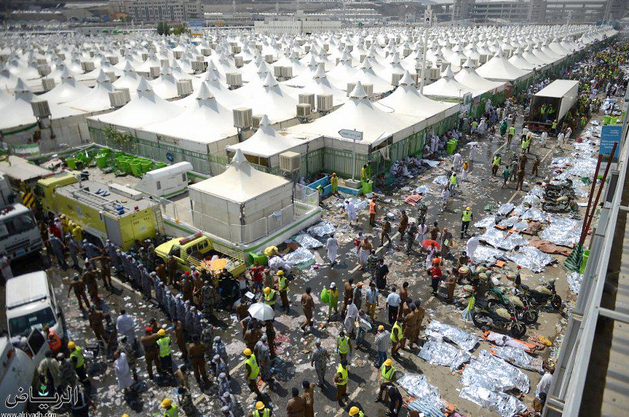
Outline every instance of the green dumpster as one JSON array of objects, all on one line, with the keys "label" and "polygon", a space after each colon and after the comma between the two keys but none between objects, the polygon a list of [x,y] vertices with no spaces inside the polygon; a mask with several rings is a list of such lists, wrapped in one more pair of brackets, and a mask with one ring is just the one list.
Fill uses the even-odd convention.
[{"label": "green dumpster", "polygon": [[366,195],[372,193],[373,183],[372,181],[362,181],[362,191],[364,195]]},{"label": "green dumpster", "polygon": [[102,170],[106,168],[108,164],[108,157],[105,155],[97,155],[95,159],[97,164],[97,167]]},{"label": "green dumpster", "polygon": [[133,162],[129,164],[130,166],[132,175],[139,178],[143,175],[141,163],[139,163],[136,161]]},{"label": "green dumpster", "polygon": [[159,169],[163,168],[167,166],[167,164],[163,162],[159,162],[155,163],[154,169]]},{"label": "green dumpster", "polygon": [[452,139],[448,141],[447,140],[446,149],[447,153],[450,155],[454,154],[456,150],[458,142],[457,140]]},{"label": "green dumpster", "polygon": [[141,164],[143,173],[146,173],[152,170],[153,168],[153,163],[154,162],[146,160],[148,161],[143,161]]},{"label": "green dumpster", "polygon": [[65,161],[68,167],[72,170],[76,170],[76,159],[72,157],[69,157],[65,159]]},{"label": "green dumpster", "polygon": [[257,262],[261,265],[265,265],[268,263],[268,259],[266,255],[262,254],[263,253],[258,254],[254,252],[248,252],[247,262],[249,265],[253,265],[255,263],[253,262]]}]

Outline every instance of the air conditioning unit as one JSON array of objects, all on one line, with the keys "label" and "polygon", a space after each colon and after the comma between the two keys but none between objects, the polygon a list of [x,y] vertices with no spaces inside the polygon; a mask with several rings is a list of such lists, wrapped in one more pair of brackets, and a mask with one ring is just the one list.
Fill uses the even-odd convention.
[{"label": "air conditioning unit", "polygon": [[251,127],[253,123],[252,118],[252,108],[237,108],[233,110],[234,127],[242,129],[247,129]]},{"label": "air conditioning unit", "polygon": [[293,67],[287,66],[283,67],[281,67],[282,69],[282,74],[285,79],[289,79],[293,78]]},{"label": "air conditioning unit", "polygon": [[394,74],[396,73],[392,74],[392,79],[391,83],[393,86],[397,86],[403,75],[404,74]]},{"label": "air conditioning unit", "polygon": [[374,95],[373,90],[373,84],[363,84],[363,87],[366,93],[368,98],[372,97]]},{"label": "air conditioning unit", "polygon": [[297,104],[296,109],[297,114],[297,118],[300,120],[307,120],[310,116],[312,112],[312,107],[311,105],[307,103],[302,103],[304,104]]},{"label": "air conditioning unit", "polygon": [[243,85],[242,78],[242,74],[240,73],[227,73],[226,76],[226,80],[227,84],[231,87],[239,87]]},{"label": "air conditioning unit", "polygon": [[81,64],[81,66],[84,72],[90,72],[94,70],[95,69],[95,65],[94,62],[90,61],[82,61]]},{"label": "air conditioning unit", "polygon": [[372,44],[373,43],[369,40],[368,39],[365,43],[366,48],[370,48]]},{"label": "air conditioning unit", "polygon": [[244,66],[244,61],[242,56],[236,56],[235,58],[234,56],[235,66],[238,68],[240,68]]},{"label": "air conditioning unit", "polygon": [[277,79],[278,78],[282,77],[282,71],[283,67],[279,66],[274,66],[274,75]]},{"label": "air conditioning unit", "polygon": [[129,88],[115,88],[115,91],[121,91],[123,94],[125,100],[125,104],[129,102],[131,100]]},{"label": "air conditioning unit", "polygon": [[321,94],[316,96],[317,104],[317,111],[321,113],[326,113],[332,111],[333,107],[333,95],[331,94]]},{"label": "air conditioning unit", "polygon": [[40,58],[36,59],[37,66],[38,65],[43,65],[48,64],[48,61],[44,58]]},{"label": "air conditioning unit", "polygon": [[353,51],[353,45],[350,44],[346,46],[348,51],[351,52]]},{"label": "air conditioning unit", "polygon": [[53,78],[42,78],[42,85],[43,91],[49,91],[54,88],[56,84]]},{"label": "air conditioning unit", "polygon": [[154,66],[153,66],[149,68],[149,72],[150,78],[154,79],[159,77],[161,72],[160,67]]},{"label": "air conditioning unit", "polygon": [[435,81],[439,79],[440,77],[440,72],[441,72],[439,68],[430,68],[429,76],[431,81]]},{"label": "air conditioning unit", "polygon": [[61,53],[57,54],[58,58],[62,60],[65,60],[66,59],[66,55],[64,53]]},{"label": "air conditioning unit", "polygon": [[404,49],[403,51],[403,55],[404,57],[408,57],[412,52],[412,50],[410,49]]},{"label": "air conditioning unit", "polygon": [[205,56],[210,56],[211,54],[211,49],[209,48],[201,48],[201,54],[203,54]]},{"label": "air conditioning unit", "polygon": [[347,84],[347,90],[346,88],[347,95],[351,94],[351,93],[356,86],[356,83],[350,83],[352,82],[348,83]]},{"label": "air conditioning unit", "polygon": [[196,72],[202,72],[206,70],[208,65],[208,63],[204,61],[192,61],[191,64],[192,69]]},{"label": "air conditioning unit", "polygon": [[279,156],[280,160],[280,170],[284,172],[288,172],[290,173],[295,172],[300,170],[301,166],[301,154],[296,152],[290,151],[281,153]]},{"label": "air conditioning unit", "polygon": [[327,52],[329,51],[329,47],[330,45],[326,43],[326,44],[323,45],[323,50]]},{"label": "air conditioning unit", "polygon": [[195,58],[196,61],[205,61],[205,59],[203,58],[206,58],[202,55],[196,55]]},{"label": "air conditioning unit", "polygon": [[310,51],[311,47],[310,45],[305,45],[304,48],[305,53],[308,53]]},{"label": "air conditioning unit", "polygon": [[119,62],[119,57],[117,56],[108,56],[107,58],[111,65],[117,65]]},{"label": "air conditioning unit", "polygon": [[479,60],[481,64],[483,64],[487,62],[489,55],[485,54],[481,54]]},{"label": "air conditioning unit", "polygon": [[360,62],[362,63],[366,58],[366,54],[361,54],[360,57]]},{"label": "air conditioning unit", "polygon": [[274,62],[274,58],[272,54],[268,54],[266,55],[265,56],[265,61],[270,64]]},{"label": "air conditioning unit", "polygon": [[43,77],[44,77],[50,74],[51,73],[51,69],[49,65],[47,64],[43,64],[37,66],[38,73]]},{"label": "air conditioning unit", "polygon": [[310,104],[311,108],[315,108],[315,95],[311,93],[300,93],[298,96],[299,104]]},{"label": "air conditioning unit", "polygon": [[122,91],[116,90],[112,92],[109,92],[109,96],[110,104],[112,108],[119,108],[123,106],[127,103],[124,92]]},{"label": "air conditioning unit", "polygon": [[49,106],[48,101],[44,100],[40,101],[32,101],[31,104],[34,116],[38,118],[46,118],[51,116],[51,111]]},{"label": "air conditioning unit", "polygon": [[[175,59],[180,59],[183,53],[182,51],[173,51],[173,55]],[[145,58],[144,60],[146,60]]]},{"label": "air conditioning unit", "polygon": [[115,81],[116,81],[117,77],[116,78],[115,72],[111,71],[105,71],[105,75],[107,75],[112,83]]},{"label": "air conditioning unit", "polygon": [[189,95],[192,94],[193,90],[192,81],[189,79],[183,79],[185,80],[180,80],[176,82],[177,88],[177,92],[179,97],[184,97]]},{"label": "air conditioning unit", "polygon": [[262,51],[262,49],[263,45],[261,44],[256,44],[255,47],[258,51]]},{"label": "air conditioning unit", "polygon": [[264,116],[265,115],[257,114],[252,116],[252,127],[255,131],[256,130],[259,128],[261,121]]},{"label": "air conditioning unit", "polygon": [[93,51],[89,51],[89,54],[92,59],[95,55],[95,52]]},{"label": "air conditioning unit", "polygon": [[240,46],[237,45],[232,47],[232,52],[233,54],[237,54],[241,52],[242,50],[241,46]]}]

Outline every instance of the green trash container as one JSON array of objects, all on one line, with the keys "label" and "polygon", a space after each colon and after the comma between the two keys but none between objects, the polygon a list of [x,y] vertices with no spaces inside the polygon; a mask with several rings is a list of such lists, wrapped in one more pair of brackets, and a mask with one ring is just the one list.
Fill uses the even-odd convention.
[{"label": "green trash container", "polygon": [[97,155],[95,159],[97,164],[97,167],[102,170],[106,168],[108,164],[108,157],[105,155]]},{"label": "green trash container", "polygon": [[131,163],[130,164],[131,174],[136,177],[140,178],[143,175],[141,163],[135,161]]},{"label": "green trash container", "polygon": [[72,170],[76,170],[76,159],[72,157],[69,157],[65,159],[65,161],[68,167]]},{"label": "green trash container", "polygon": [[117,162],[116,167],[117,169],[126,173],[128,172],[129,168],[129,162],[125,159],[119,159]]},{"label": "green trash container", "polygon": [[152,161],[143,161],[141,164],[143,173],[146,173],[152,170],[153,169],[153,165]]},{"label": "green trash container", "polygon": [[163,162],[158,162],[156,163],[155,164],[155,165],[153,169],[159,169],[163,168],[167,166],[167,164]]},{"label": "green trash container", "polygon": [[582,259],[581,265],[579,271],[579,273],[583,274],[585,270],[589,256],[590,251],[589,249],[585,249],[583,254]]},{"label": "green trash container", "polygon": [[362,191],[364,195],[366,195],[372,192],[373,184],[373,182],[371,181],[362,181]]},{"label": "green trash container", "polygon": [[455,152],[457,147],[458,141],[456,140],[448,140],[446,146],[446,150],[449,155],[453,155]]},{"label": "green trash container", "polygon": [[262,253],[258,254],[254,252],[250,252],[248,253],[247,262],[249,265],[253,265],[255,261],[256,262],[257,262],[261,265],[267,265],[268,261],[268,260],[267,256]]}]

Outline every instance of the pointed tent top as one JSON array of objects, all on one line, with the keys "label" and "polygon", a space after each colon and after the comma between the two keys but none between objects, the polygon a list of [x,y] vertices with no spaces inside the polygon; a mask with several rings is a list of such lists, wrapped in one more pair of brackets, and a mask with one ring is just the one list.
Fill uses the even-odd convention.
[{"label": "pointed tent top", "polygon": [[360,99],[364,99],[368,97],[368,96],[362,85],[362,84],[359,80],[350,94],[350,98]]},{"label": "pointed tent top", "polygon": [[503,52],[501,47],[497,47],[496,53],[495,53],[494,57],[499,58],[503,58]]},{"label": "pointed tent top", "polygon": [[365,58],[361,64],[360,67],[360,69],[364,70],[368,70],[372,69],[372,65],[370,59],[367,57],[365,57]]},{"label": "pointed tent top", "polygon": [[138,83],[137,90],[139,93],[146,92],[151,92],[152,90],[150,86],[144,77],[140,77],[140,82]]},{"label": "pointed tent top", "polygon": [[399,85],[409,86],[413,86],[414,85],[414,81],[409,72],[410,71],[405,71],[403,76],[400,80],[399,83]]},{"label": "pointed tent top", "polygon": [[442,74],[442,78],[447,79],[447,80],[450,79],[454,78],[454,75],[450,65],[448,65]]},{"label": "pointed tent top", "polygon": [[463,66],[463,68],[469,69],[470,68],[474,68],[474,65],[471,59],[468,57],[464,63]]},{"label": "pointed tent top", "polygon": [[248,165],[248,162],[241,149],[237,149],[233,158],[230,165],[238,169],[242,168],[244,164],[245,165]]},{"label": "pointed tent top", "polygon": [[134,72],[134,68],[133,67],[129,61],[130,60],[127,60],[123,68],[123,72]]},{"label": "pointed tent top", "polygon": [[197,96],[196,99],[200,101],[203,100],[208,100],[215,99],[213,95],[210,91],[206,83],[202,83]]},{"label": "pointed tent top", "polygon": [[276,79],[274,78],[272,74],[268,73],[267,73],[266,77],[263,83],[263,86],[266,87],[274,87],[278,85],[278,83]]},{"label": "pointed tent top", "polygon": [[101,68],[98,73],[96,80],[97,83],[100,84],[111,83],[111,80],[107,74],[105,74],[105,71]]},{"label": "pointed tent top", "polygon": [[68,69],[69,68],[64,67],[60,76],[61,80],[65,80],[72,79],[73,77],[71,73]]},{"label": "pointed tent top", "polygon": [[259,127],[262,128],[266,128],[270,126],[270,122],[268,116],[265,114],[264,114],[261,119],[259,123]]},{"label": "pointed tent top", "polygon": [[319,66],[316,70],[313,76],[314,79],[321,79],[326,77],[326,74],[322,66]]},{"label": "pointed tent top", "polygon": [[314,54],[312,52],[310,55],[309,61],[307,65],[309,67],[312,69],[313,69],[318,66],[318,62],[317,62]]},{"label": "pointed tent top", "polygon": [[22,78],[18,78],[16,85],[16,87],[14,89],[14,93],[17,94],[22,93],[26,93],[30,92],[30,90]]}]

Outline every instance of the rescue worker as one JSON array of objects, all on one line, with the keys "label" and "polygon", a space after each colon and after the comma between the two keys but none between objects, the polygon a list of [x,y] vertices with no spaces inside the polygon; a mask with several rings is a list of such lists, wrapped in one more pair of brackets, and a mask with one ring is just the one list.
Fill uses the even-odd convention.
[{"label": "rescue worker", "polygon": [[348,413],[350,417],[365,417],[363,412],[356,406],[352,406],[354,407],[351,407]]},{"label": "rescue worker", "polygon": [[344,359],[342,359],[338,367],[334,378],[334,382],[337,387],[337,391],[336,398],[339,405],[343,407],[344,405],[344,397],[347,392],[347,383],[349,378],[348,373],[348,362]]},{"label": "rescue worker", "polygon": [[62,341],[60,336],[53,330],[48,327],[46,324],[42,329],[42,331],[46,336],[49,346],[54,355],[60,352],[62,348]]},{"label": "rescue worker", "polygon": [[83,353],[83,349],[75,344],[75,342],[71,341],[68,344],[68,348],[70,351],[70,359],[74,366],[75,371],[79,381],[85,385],[89,385],[91,384],[88,378],[86,369],[85,364],[85,359]]},{"label": "rescue worker", "polygon": [[371,227],[375,226],[375,220],[377,212],[377,206],[375,194],[374,196],[369,202],[369,223]]},{"label": "rescue worker", "polygon": [[330,182],[332,190],[332,194],[337,195],[338,195],[338,178],[336,173],[333,173],[330,179]]},{"label": "rescue worker", "polygon": [[179,414],[177,405],[173,404],[171,399],[167,398],[166,398],[161,402],[160,407],[164,408],[164,412],[163,417],[178,417]]},{"label": "rescue worker", "polygon": [[94,259],[100,261],[100,268],[101,278],[103,282],[105,287],[111,290],[113,287],[111,279],[111,264],[109,256],[105,255],[102,255]]},{"label": "rescue worker", "polygon": [[185,364],[181,364],[174,373],[174,377],[180,387],[182,387],[188,390],[190,389],[190,387],[188,375],[188,369],[186,365]]},{"label": "rescue worker", "polygon": [[330,356],[326,348],[322,347],[320,339],[316,339],[315,344],[315,348],[310,357],[310,363],[315,369],[317,375],[318,381],[318,386],[323,388],[325,381],[325,374]]},{"label": "rescue worker", "polygon": [[341,330],[337,339],[337,351],[339,354],[341,360],[346,360],[349,353],[353,351],[353,347],[350,338],[346,335],[344,330]]},{"label": "rescue worker", "polygon": [[173,370],[172,369],[172,357],[171,340],[164,329],[159,329],[158,333],[159,337],[156,343],[159,349],[159,355],[161,367],[162,372],[166,373],[168,375],[172,375]]},{"label": "rescue worker", "polygon": [[395,356],[401,347],[401,341],[404,337],[402,327],[399,321],[398,322],[397,318],[392,328],[390,338],[392,343],[391,350],[391,356]]},{"label": "rescue worker", "polygon": [[106,343],[105,338],[105,330],[103,321],[104,317],[103,313],[99,310],[97,310],[95,305],[90,306],[90,312],[88,316],[89,324],[95,335],[96,339],[100,342]]},{"label": "rescue worker", "polygon": [[77,243],[73,240],[70,233],[68,233],[65,238],[67,247],[71,258],[73,263],[72,267],[80,272],[81,270],[78,257],[80,253],[81,249]]},{"label": "rescue worker", "polygon": [[268,384],[271,389],[273,388],[274,382],[271,370],[272,361],[270,356],[270,352],[269,348],[266,343],[267,341],[267,335],[262,335],[259,341],[255,344],[254,348],[254,352],[259,363],[261,379]]},{"label": "rescue worker", "polygon": [[301,298],[301,303],[306,319],[305,323],[300,326],[302,330],[306,333],[307,332],[306,328],[310,325],[310,332],[313,328],[313,324],[312,320],[314,312],[315,304],[312,296],[311,295],[311,288],[307,287],[304,293]]},{"label": "rescue worker", "polygon": [[50,235],[49,240],[53,253],[57,261],[58,266],[63,269],[67,269],[68,267],[67,263],[65,259],[64,251],[66,247],[60,238],[54,235]]},{"label": "rescue worker", "polygon": [[393,366],[392,361],[390,358],[387,358],[380,368],[380,388],[376,402],[380,402],[384,399],[382,397],[384,393],[386,398],[386,385],[395,382],[396,378],[396,370]]},{"label": "rescue worker", "polygon": [[534,178],[538,176],[538,172],[540,163],[540,160],[538,156],[536,155],[533,161],[531,172],[531,176]]},{"label": "rescue worker", "polygon": [[213,327],[209,323],[208,319],[204,319],[202,322],[203,329],[201,335],[201,341],[205,347],[206,356],[209,360],[213,355],[212,344],[214,336]]},{"label": "rescue worker", "polygon": [[257,380],[259,372],[259,367],[256,358],[255,354],[247,347],[243,352],[243,354],[246,358],[244,362],[245,372],[245,378],[250,389],[254,393],[259,397],[262,395],[257,385]]},{"label": "rescue worker", "polygon": [[303,398],[299,394],[299,388],[293,387],[291,391],[292,397],[288,402],[286,408],[287,413],[287,417],[304,417],[305,409],[305,402]]},{"label": "rescue worker", "polygon": [[149,300],[151,297],[151,292],[152,282],[148,270],[141,262],[138,266],[138,270],[140,275],[141,287],[142,292]]},{"label": "rescue worker", "polygon": [[411,303],[409,307],[410,311],[403,319],[403,335],[404,337],[401,342],[401,348],[404,349],[407,339],[409,343],[409,349],[412,349],[413,345],[416,341],[414,338],[414,334],[419,333],[419,314],[414,304]]},{"label": "rescue worker", "polygon": [[222,341],[220,336],[215,336],[214,341],[212,349],[215,355],[218,355],[225,364],[228,364],[228,357],[225,344]]},{"label": "rescue worker", "polygon": [[170,255],[168,258],[166,267],[168,275],[168,285],[173,285],[175,284],[178,266],[177,260],[173,257],[175,256]]},{"label": "rescue worker", "polygon": [[501,155],[499,154],[495,154],[492,160],[492,176],[496,176],[498,169],[501,163]]},{"label": "rescue worker", "polygon": [[87,239],[84,239],[82,243],[83,249],[88,260],[93,268],[95,268],[95,266],[93,262],[94,258],[98,257],[100,254],[100,250],[97,246],[92,243],[87,241]]},{"label": "rescue worker", "polygon": [[90,308],[90,303],[86,295],[86,289],[84,284],[82,280],[80,280],[79,275],[75,274],[73,277],[73,282],[69,286],[67,296],[69,296],[71,290],[73,290],[77,299],[80,309]]},{"label": "rescue worker", "polygon": [[305,404],[305,408],[304,417],[315,417],[314,408],[314,389],[317,385],[306,380],[305,379],[302,383],[303,392],[302,397]]},{"label": "rescue worker", "polygon": [[473,222],[473,215],[472,210],[470,206],[467,206],[463,212],[462,211],[461,222],[461,238],[462,240],[467,233],[471,222],[472,220]]},{"label": "rescue worker", "polygon": [[96,275],[91,264],[86,262],[86,270],[83,276],[83,281],[86,287],[92,301],[98,300],[98,285]]},{"label": "rescue worker", "polygon": [[77,382],[77,375],[75,371],[74,366],[66,357],[64,353],[58,353],[56,357],[59,364],[59,385],[57,389],[62,392],[66,390],[66,388],[76,386]]},{"label": "rescue worker", "polygon": [[261,401],[257,401],[255,405],[255,409],[250,415],[250,417],[270,417],[271,415],[271,410],[265,406],[265,404]]},{"label": "rescue worker", "polygon": [[276,291],[270,287],[266,287],[264,290],[264,303],[270,306],[274,309],[275,309],[276,297]]},{"label": "rescue worker", "polygon": [[153,368],[154,364],[158,373],[161,373],[161,365],[159,359],[160,348],[157,344],[157,340],[160,339],[160,335],[156,333],[153,333],[153,328],[149,327],[145,327],[145,335],[141,336],[140,341],[142,345],[143,349],[145,353],[145,358],[147,370],[150,379],[154,379]]},{"label": "rescue worker", "polygon": [[515,135],[515,126],[511,125],[508,130],[507,143],[507,148],[509,148],[512,140]]},{"label": "rescue worker", "polygon": [[192,343],[189,344],[187,352],[193,371],[197,383],[201,386],[201,379],[205,385],[209,385],[209,381],[205,365],[205,347],[200,341],[199,336],[195,335],[192,338]]},{"label": "rescue worker", "polygon": [[283,270],[279,270],[277,273],[278,281],[278,288],[280,296],[282,303],[282,307],[288,315],[290,307],[288,296],[289,288],[288,279],[285,274]]}]

